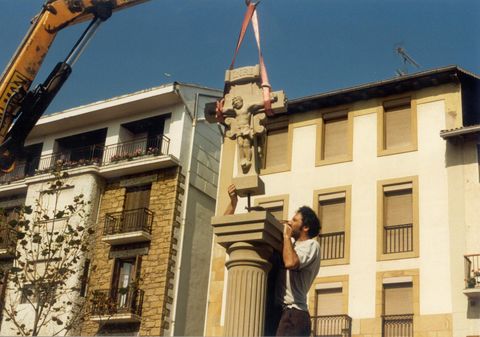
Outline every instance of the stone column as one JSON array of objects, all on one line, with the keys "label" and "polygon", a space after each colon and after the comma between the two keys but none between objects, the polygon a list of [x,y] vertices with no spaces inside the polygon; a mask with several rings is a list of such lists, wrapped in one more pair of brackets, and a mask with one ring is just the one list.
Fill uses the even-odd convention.
[{"label": "stone column", "polygon": [[226,266],[228,270],[227,295],[226,302],[226,316],[224,330],[224,336],[264,336],[265,312],[267,289],[267,278],[271,265],[269,259],[274,249],[279,250],[281,246],[281,227],[277,220],[269,213],[265,211],[261,211],[235,215],[219,216],[212,218],[212,224],[217,243],[225,247],[229,256]]},{"label": "stone column", "polygon": [[268,260],[273,250],[269,245],[257,245],[245,242],[233,243],[228,249],[229,261],[225,263],[228,270],[227,299],[226,317],[224,335],[227,336],[262,336],[264,333],[264,325],[266,296],[267,278],[271,265]]}]

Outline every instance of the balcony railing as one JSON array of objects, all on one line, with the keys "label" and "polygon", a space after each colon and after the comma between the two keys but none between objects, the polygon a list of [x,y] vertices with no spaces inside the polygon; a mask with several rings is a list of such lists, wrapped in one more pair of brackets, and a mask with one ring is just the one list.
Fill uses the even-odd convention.
[{"label": "balcony railing", "polygon": [[413,224],[402,224],[400,225],[388,226],[384,226],[383,247],[383,253],[386,254],[408,252],[413,251]]},{"label": "balcony railing", "polygon": [[312,322],[312,337],[320,336],[337,337],[351,337],[352,322],[352,318],[347,315],[330,315],[328,316],[314,316],[311,318]]},{"label": "balcony railing", "polygon": [[413,314],[407,314],[403,315],[388,315],[382,316],[382,337],[413,337]]},{"label": "balcony railing", "polygon": [[119,289],[97,290],[92,292],[91,305],[91,312],[92,316],[97,316],[109,318],[117,314],[131,314],[141,316],[144,296],[144,291],[140,289],[124,288]]},{"label": "balcony railing", "polygon": [[139,208],[141,209],[127,210],[122,212],[110,213],[106,214],[105,222],[104,235],[111,235],[132,232],[139,231],[143,231],[151,234],[154,213],[146,208]]},{"label": "balcony railing", "polygon": [[40,174],[48,172],[57,165],[61,164],[63,168],[69,169],[81,166],[92,165],[101,165],[102,158],[104,149],[104,145],[93,145],[91,146],[75,148],[66,151],[59,152],[40,157],[38,168],[35,174]]},{"label": "balcony railing", "polygon": [[135,158],[150,155],[161,155],[168,154],[170,139],[165,136],[158,136],[156,137],[139,139],[107,146],[105,148],[102,165],[106,165],[125,160],[132,160]]},{"label": "balcony railing", "polygon": [[46,173],[53,169],[57,164],[61,164],[63,168],[68,169],[82,166],[91,165],[103,166],[122,161],[131,160],[144,156],[155,155],[166,155],[169,151],[170,139],[164,135],[150,138],[146,138],[105,146],[101,144],[84,147],[75,148],[43,156],[37,157],[27,162],[19,162],[11,173],[0,174],[0,185],[23,179],[28,176]]},{"label": "balcony railing", "polygon": [[324,260],[339,259],[344,258],[345,238],[345,232],[341,232],[327,233],[319,235],[320,239],[321,255],[321,259]]},{"label": "balcony railing", "polygon": [[12,171],[8,173],[4,173],[0,175],[0,185],[7,184],[15,181],[24,179],[25,177],[35,175],[35,170],[38,166],[39,161],[39,157],[38,157],[28,162],[22,161],[16,163],[15,167]]},{"label": "balcony railing", "polygon": [[465,269],[464,267],[465,277],[465,289],[474,288],[480,288],[480,254],[471,254],[464,256],[464,263]]}]

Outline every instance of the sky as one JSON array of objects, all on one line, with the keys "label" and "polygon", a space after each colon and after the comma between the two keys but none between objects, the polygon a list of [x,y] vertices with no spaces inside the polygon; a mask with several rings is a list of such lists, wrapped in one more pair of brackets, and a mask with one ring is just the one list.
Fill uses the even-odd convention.
[{"label": "sky", "polygon": [[[417,69],[411,66],[406,69],[410,73],[451,65],[456,65],[480,75],[480,0],[262,0],[258,6],[261,33],[262,49],[273,90],[284,90],[290,99],[316,94],[396,77],[396,69],[405,69],[402,60],[394,51],[396,46],[402,46],[421,67]],[[176,81],[222,89],[225,71],[231,62],[238,34],[246,7],[244,0],[150,0],[150,1],[116,13],[102,25],[84,53],[76,64],[70,77],[47,111],[51,113]],[[44,0],[0,0],[0,42],[0,64],[3,71],[28,29],[31,18],[40,11]],[[34,83],[42,83],[56,63],[64,59],[86,26],[77,25],[62,30],[58,35]],[[259,62],[252,31],[248,30],[236,66],[252,65]]]}]

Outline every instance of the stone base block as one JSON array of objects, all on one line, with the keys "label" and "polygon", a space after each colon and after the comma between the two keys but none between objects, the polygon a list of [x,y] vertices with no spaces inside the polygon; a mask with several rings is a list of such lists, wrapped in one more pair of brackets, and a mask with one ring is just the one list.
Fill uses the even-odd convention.
[{"label": "stone base block", "polygon": [[235,184],[237,192],[240,197],[246,197],[249,195],[253,196],[256,195],[261,195],[265,193],[265,186],[263,180],[257,175],[250,175],[246,176],[241,176],[233,178],[232,183]]},{"label": "stone base block", "polygon": [[269,245],[278,251],[281,251],[282,243],[282,234],[283,226],[267,211],[256,211],[247,213],[231,215],[217,216],[212,218],[212,224],[217,241],[217,243],[228,249],[233,243],[242,242],[246,242],[260,244],[265,244]]}]

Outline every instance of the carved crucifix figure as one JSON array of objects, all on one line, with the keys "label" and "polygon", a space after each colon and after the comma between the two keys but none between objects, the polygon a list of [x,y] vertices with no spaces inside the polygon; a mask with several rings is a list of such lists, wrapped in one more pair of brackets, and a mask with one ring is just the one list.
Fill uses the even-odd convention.
[{"label": "carved crucifix figure", "polygon": [[227,130],[227,136],[232,139],[236,138],[238,146],[239,162],[243,174],[248,174],[252,168],[252,163],[254,162],[255,148],[255,137],[264,133],[265,129],[261,123],[265,118],[265,113],[258,113],[259,110],[263,109],[263,100],[256,102],[245,102],[241,96],[234,96],[232,99],[232,106],[235,114],[234,117],[227,117],[224,122],[229,126],[229,130]]},{"label": "carved crucifix figure", "polygon": [[[259,182],[259,176],[260,162],[258,154],[263,152],[259,145],[259,139],[266,131],[264,124],[266,119],[264,104],[263,91],[261,86],[260,67],[257,65],[255,66],[244,67],[231,70],[227,70],[225,82],[230,89],[224,98],[223,113],[225,119],[225,123],[227,127],[226,136],[237,141],[238,165],[236,181],[237,189],[241,195],[261,193],[252,181]],[[273,112],[281,112],[286,110],[286,100],[283,91],[278,91],[270,94],[270,99]]]},{"label": "carved crucifix figure", "polygon": [[[222,117],[221,121],[226,127],[226,137],[237,141],[238,165],[233,181],[237,188],[238,195],[243,196],[263,194],[263,184],[259,176],[260,170],[260,162],[259,153],[265,153],[260,139],[266,131],[265,124],[267,116],[265,111],[263,91],[259,65],[226,70],[225,81],[227,90],[220,109]],[[283,91],[270,92],[271,109],[274,114],[286,111],[286,98]],[[218,104],[212,103],[205,105],[205,115],[208,122],[218,123]]]}]

